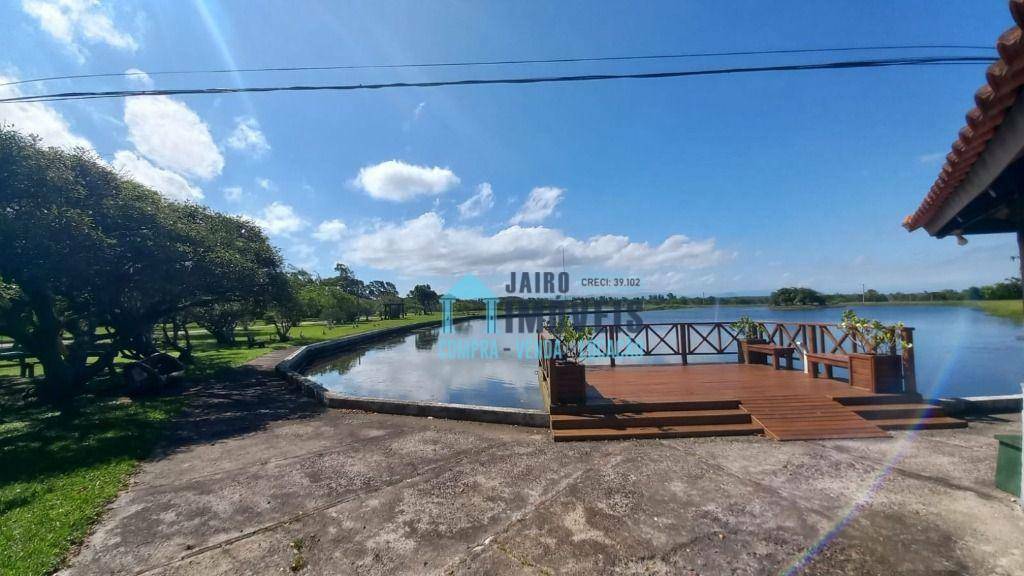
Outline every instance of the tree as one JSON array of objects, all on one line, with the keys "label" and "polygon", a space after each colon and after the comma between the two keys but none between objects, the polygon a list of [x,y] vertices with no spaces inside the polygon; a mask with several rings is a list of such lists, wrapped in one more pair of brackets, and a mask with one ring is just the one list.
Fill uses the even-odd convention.
[{"label": "tree", "polygon": [[322,312],[323,318],[333,323],[345,323],[354,322],[359,316],[360,312],[359,303],[359,299],[354,296],[343,291],[339,287],[330,286],[323,292],[324,303]]},{"label": "tree", "polygon": [[68,152],[40,145],[39,140],[0,125],[0,278],[5,285],[0,297],[0,332],[11,337],[42,363],[46,377],[39,390],[41,396],[56,400],[79,390],[84,383],[110,365],[117,352],[150,345],[156,323],[182,311],[217,303],[256,301],[266,298],[283,279],[281,258],[258,227],[239,218],[223,215],[193,204],[171,202],[159,194],[120,175],[87,151]]},{"label": "tree", "polygon": [[275,294],[265,317],[266,321],[273,326],[280,342],[287,342],[290,338],[290,330],[301,323],[305,309],[304,303],[300,296],[300,292],[306,283],[311,281],[309,274],[301,270],[288,273],[288,281],[277,294]]},{"label": "tree", "polygon": [[338,276],[326,280],[327,284],[332,284],[338,287],[346,293],[358,297],[366,297],[366,288],[364,282],[356,277],[350,268],[341,262],[335,263],[335,270]]},{"label": "tree", "polygon": [[193,316],[197,324],[211,334],[218,344],[231,346],[235,344],[235,333],[239,323],[251,322],[252,318],[256,316],[256,311],[251,304],[240,302],[230,302],[226,303],[217,303],[194,309]]},{"label": "tree", "polygon": [[408,296],[416,301],[425,313],[431,313],[435,308],[440,296],[431,288],[429,284],[422,285],[415,285],[413,289],[409,292]]},{"label": "tree", "polygon": [[817,306],[825,304],[825,299],[822,294],[812,289],[800,287],[787,287],[774,291],[770,297],[770,305],[775,306]]},{"label": "tree", "polygon": [[365,291],[367,298],[374,300],[385,300],[391,297],[398,297],[398,291],[394,284],[390,282],[379,280],[375,280],[366,284]]}]

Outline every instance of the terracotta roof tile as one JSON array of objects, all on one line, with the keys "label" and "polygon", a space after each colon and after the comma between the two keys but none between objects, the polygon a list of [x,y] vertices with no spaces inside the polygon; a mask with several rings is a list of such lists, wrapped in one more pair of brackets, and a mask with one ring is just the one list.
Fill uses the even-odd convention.
[{"label": "terracotta roof tile", "polygon": [[986,70],[986,83],[975,94],[976,107],[966,113],[965,125],[960,131],[935,182],[915,212],[904,219],[903,225],[910,231],[926,225],[966,177],[1005,118],[1007,112],[1015,103],[1021,88],[1024,84],[1024,33],[1021,28],[1024,24],[1024,0],[1010,0],[1010,11],[1016,25],[1003,33],[996,42],[996,49],[1001,57]]}]

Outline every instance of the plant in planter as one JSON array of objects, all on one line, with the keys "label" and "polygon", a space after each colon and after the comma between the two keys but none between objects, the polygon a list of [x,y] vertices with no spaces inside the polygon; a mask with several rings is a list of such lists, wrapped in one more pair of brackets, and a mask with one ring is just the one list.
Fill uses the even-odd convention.
[{"label": "plant in planter", "polygon": [[586,346],[593,337],[593,330],[589,326],[578,330],[567,315],[563,317],[556,326],[548,326],[549,331],[555,337],[557,349],[551,363],[550,374],[550,384],[551,402],[557,404],[585,404],[586,392],[585,367],[581,361],[581,348]]},{"label": "plant in planter", "polygon": [[853,310],[845,310],[839,326],[864,348],[863,352],[850,353],[850,384],[878,393],[898,392],[902,390],[902,364],[898,350],[910,348],[912,344],[902,340],[904,329],[903,323],[885,324],[879,321],[859,317]]},{"label": "plant in planter", "polygon": [[767,332],[763,324],[753,320],[748,316],[744,315],[739,319],[731,324],[731,328],[736,331],[738,338],[738,363],[744,363],[753,364],[766,362],[766,355],[761,353],[747,351],[747,344],[763,344],[768,343],[764,337]]}]

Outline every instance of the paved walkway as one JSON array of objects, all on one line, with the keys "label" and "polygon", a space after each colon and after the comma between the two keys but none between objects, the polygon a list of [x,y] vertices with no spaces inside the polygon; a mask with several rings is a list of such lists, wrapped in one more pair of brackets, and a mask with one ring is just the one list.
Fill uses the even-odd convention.
[{"label": "paved walkway", "polygon": [[892,439],[778,443],[755,437],[554,444],[543,430],[324,409],[286,389],[272,373],[249,368],[236,379],[197,389],[192,409],[182,417],[166,450],[149,462],[115,502],[64,573],[181,575],[298,574],[768,574],[798,566],[813,574],[1024,574],[1024,516],[1009,496],[992,487],[996,432],[1009,432],[1014,424],[1005,420],[973,421],[969,429],[898,434]]}]

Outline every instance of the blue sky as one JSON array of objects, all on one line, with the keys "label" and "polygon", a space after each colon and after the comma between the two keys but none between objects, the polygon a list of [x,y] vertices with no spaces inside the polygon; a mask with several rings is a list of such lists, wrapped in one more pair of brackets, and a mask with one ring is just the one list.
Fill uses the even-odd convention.
[{"label": "blue sky", "polygon": [[[691,294],[762,293],[787,284],[833,291],[934,289],[992,282],[1014,274],[1012,236],[974,237],[965,248],[899,226],[930,187],[983,78],[984,67],[975,65],[521,86],[458,87],[350,92],[166,97],[0,106],[0,118],[59,146],[90,145],[108,162],[172,197],[247,216],[264,226],[289,263],[327,274],[340,259],[365,279],[392,279],[403,290],[425,280],[443,290],[460,274],[474,272],[498,288],[508,270],[559,269],[563,250],[572,276],[640,277],[642,290]],[[180,2],[98,3],[82,0],[16,0],[0,4],[0,73],[7,81],[56,75],[237,67],[392,63],[928,43],[991,45],[1012,22],[1004,1],[896,2],[514,2]],[[2,95],[85,89],[371,82],[664,70],[886,56],[875,52],[858,54],[436,69],[353,70],[310,73],[159,76],[61,81],[0,87]]]}]

